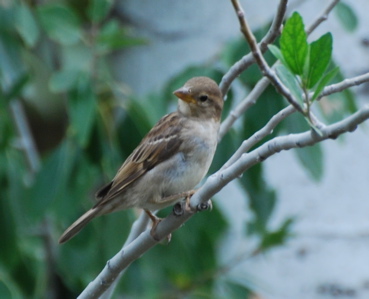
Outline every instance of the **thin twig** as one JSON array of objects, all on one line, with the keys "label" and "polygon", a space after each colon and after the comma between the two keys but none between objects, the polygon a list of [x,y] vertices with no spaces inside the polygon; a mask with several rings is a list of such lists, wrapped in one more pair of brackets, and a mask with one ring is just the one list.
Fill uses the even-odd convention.
[{"label": "thin twig", "polygon": [[279,93],[283,95],[291,105],[293,105],[296,110],[303,114],[305,114],[304,110],[294,98],[287,87],[282,83],[272,68],[270,68],[263,56],[257,44],[255,37],[252,32],[246,20],[244,12],[238,0],[231,0],[238,18],[240,25],[240,29],[243,34],[249,45],[256,62],[264,76],[268,78],[275,87]]},{"label": "thin twig", "polygon": [[324,88],[324,89],[318,97],[317,100],[318,100],[325,96],[342,91],[350,87],[359,85],[366,82],[369,82],[369,72],[362,75],[357,76],[352,78],[346,79],[338,83],[330,85]]},{"label": "thin twig", "polygon": [[248,94],[246,98],[240,102],[236,108],[230,112],[228,116],[225,118],[220,127],[218,139],[220,141],[233,125],[236,120],[242,115],[243,115],[245,111],[255,104],[257,100],[269,84],[270,81],[264,77],[256,84],[252,91]]},{"label": "thin twig", "polygon": [[237,161],[240,157],[257,143],[261,141],[263,138],[272,133],[276,126],[283,120],[296,111],[292,105],[290,105],[280,111],[272,117],[266,125],[246,140],[244,140],[242,144],[227,162],[223,166],[221,169],[225,169]]},{"label": "thin twig", "polygon": [[[249,53],[240,60],[234,64],[224,76],[220,83],[220,87],[224,95],[227,93],[230,86],[233,81],[245,70],[251,65],[255,62],[253,55]],[[285,12],[285,7],[288,1],[281,1],[279,5],[277,14],[271,27],[266,36],[262,40],[259,44],[259,47],[262,52],[266,51],[268,44],[272,43],[276,37],[280,32],[281,23],[283,20]],[[337,0],[334,0],[325,7],[320,15],[307,27],[306,32],[309,36],[321,23],[327,19],[329,14],[338,2]],[[224,136],[227,131],[231,128],[233,124],[243,113],[238,113],[237,108],[231,112],[232,114],[224,120],[220,130],[220,139]],[[257,88],[260,93],[263,91],[258,84],[254,87]],[[262,84],[263,88],[265,89],[269,83],[268,79],[268,84]],[[244,101],[249,102],[250,99],[247,97]],[[244,112],[252,105],[250,105],[242,112]],[[244,105],[242,102],[240,106]],[[265,78],[260,80],[266,80]],[[254,101],[252,100],[250,103]]]},{"label": "thin twig", "polygon": [[[290,105],[283,109],[273,116],[265,126],[255,133],[241,144],[241,145],[228,161],[223,165],[222,170],[228,167],[238,160],[242,154],[246,152],[268,135],[272,133],[276,126],[283,120],[290,115],[296,111],[293,106]],[[330,95],[341,91],[350,87],[359,85],[364,83],[369,82],[369,73],[368,73],[348,79],[346,79],[336,84],[325,87],[322,93],[318,98],[319,99],[324,96]],[[310,113],[310,115],[313,120],[315,125],[320,129],[324,127],[325,125],[319,121],[317,117],[314,114]],[[233,115],[239,115],[239,111],[235,111]],[[223,130],[223,135],[225,133],[227,126]]]},{"label": "thin twig", "polygon": [[24,152],[30,167],[31,173],[36,173],[39,169],[41,164],[39,155],[28,123],[27,118],[22,105],[19,100],[13,100],[10,104],[10,109],[18,132],[21,148]]},{"label": "thin twig", "polygon": [[312,31],[313,31],[323,22],[327,20],[330,13],[333,9],[339,2],[341,0],[333,0],[322,12],[316,20],[311,24],[307,27],[306,32],[309,36]]},{"label": "thin twig", "polygon": [[[264,53],[268,49],[268,45],[274,42],[276,38],[280,35],[281,30],[281,26],[285,15],[288,0],[281,0],[278,6],[276,15],[268,32],[263,38],[259,44],[260,51]],[[241,58],[238,62],[233,65],[223,77],[219,85],[223,95],[227,94],[231,84],[237,77],[251,65],[255,62],[253,55],[250,53]]]}]

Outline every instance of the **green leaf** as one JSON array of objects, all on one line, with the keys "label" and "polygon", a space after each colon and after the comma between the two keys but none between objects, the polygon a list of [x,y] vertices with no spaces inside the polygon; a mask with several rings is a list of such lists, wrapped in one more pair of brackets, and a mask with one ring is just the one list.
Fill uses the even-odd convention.
[{"label": "green leaf", "polygon": [[108,52],[114,50],[120,49],[121,48],[130,47],[147,43],[146,39],[130,36],[128,30],[121,26],[118,21],[113,19],[107,22],[101,29],[97,38],[98,52]]},{"label": "green leaf", "polygon": [[[296,152],[297,157],[302,165],[308,173],[313,180],[318,181],[322,178],[323,174],[323,153],[320,142],[315,145],[301,148],[294,149],[295,154]],[[300,114],[292,114],[285,120],[288,132],[295,133],[303,132],[309,130],[310,126],[303,116]]]},{"label": "green leaf", "polygon": [[70,178],[74,163],[75,165],[76,147],[72,143],[67,140],[64,140],[55,151],[46,158],[41,169],[37,174],[35,182],[29,191],[28,198],[32,200],[32,204],[24,205],[25,215],[32,219],[38,220],[44,218],[46,210],[54,200],[57,200],[65,194],[67,190],[67,183]]},{"label": "green leaf", "polygon": [[15,18],[16,18],[15,24],[17,30],[27,46],[32,47],[37,43],[39,36],[39,29],[36,22],[34,17],[30,9],[27,5],[23,4],[22,4],[16,8],[16,14]]},{"label": "green leaf", "polygon": [[312,122],[309,117],[305,116],[304,117],[305,119],[309,125],[312,130],[316,132],[315,133],[322,137],[323,135],[322,131],[315,125]]},{"label": "green leaf", "polygon": [[22,50],[22,44],[18,36],[12,35],[7,32],[2,32],[0,35],[0,78],[6,76],[7,80],[2,79],[3,85],[0,87],[5,89],[8,88],[7,84],[12,84],[11,81],[22,75],[27,71],[22,54],[24,53]]},{"label": "green leaf", "polygon": [[[346,89],[341,92],[332,94],[326,97],[322,98],[319,102],[319,106],[318,106],[321,110],[322,114],[327,121],[327,122],[331,123],[339,121],[351,114],[357,111],[358,108],[354,93],[350,89]],[[341,72],[338,72],[337,77],[332,81],[339,82],[345,79]]]},{"label": "green leaf", "polygon": [[113,0],[91,0],[88,9],[88,15],[91,21],[96,23],[101,21],[106,17],[110,10],[114,2]]},{"label": "green leaf", "polygon": [[240,283],[236,281],[228,280],[222,280],[220,284],[221,289],[223,292],[218,291],[215,293],[213,298],[217,299],[224,298],[238,298],[249,299],[254,297],[252,292],[249,288],[244,285],[246,281],[242,281],[242,283]]},{"label": "green leaf", "polygon": [[316,181],[320,181],[323,175],[323,152],[320,144],[319,143],[312,146],[301,148],[296,149],[296,153],[300,161],[310,175],[310,177]]},{"label": "green leaf", "polygon": [[[2,237],[7,242],[0,242],[0,253],[2,258],[0,262],[0,265],[9,269],[14,268],[18,262],[19,254],[18,250],[15,250],[17,242],[17,232],[16,234],[18,224],[13,214],[14,210],[11,203],[6,200],[2,200],[0,203],[0,232]],[[6,167],[7,162],[3,167]]]},{"label": "green leaf", "polygon": [[65,5],[59,4],[48,4],[38,7],[37,12],[41,23],[44,29],[51,39],[55,40],[55,41],[64,45],[70,45],[75,43],[79,41],[81,37],[81,31],[79,25],[79,20],[77,16],[72,9]]},{"label": "green leaf", "polygon": [[[75,44],[75,45],[62,48],[63,66],[63,70],[68,70],[79,71],[81,75],[89,74],[91,77],[92,68],[94,61],[94,56],[93,49],[87,45],[80,43]],[[96,63],[99,61],[97,59]]]},{"label": "green leaf", "polygon": [[301,107],[303,107],[304,100],[302,94],[302,90],[296,77],[293,73],[283,65],[279,63],[276,67],[276,71],[283,84],[290,90],[295,99],[297,99],[300,104]]},{"label": "green leaf", "polygon": [[96,106],[96,97],[94,93],[93,94],[93,89],[88,82],[80,83],[80,86],[75,90],[70,93],[69,112],[71,123],[71,128],[78,140],[80,146],[85,147],[89,139],[93,124],[97,107]]},{"label": "green leaf", "polygon": [[1,278],[0,283],[0,298],[5,299],[12,299],[16,298],[17,299],[24,298],[26,294],[22,294],[21,290],[15,281],[10,276],[9,269],[4,270],[0,270],[0,274]]},{"label": "green leaf", "polygon": [[339,67],[335,67],[323,76],[323,77],[318,83],[313,95],[311,99],[312,102],[317,98],[328,83],[336,76],[339,71]]},{"label": "green leaf", "polygon": [[280,49],[274,45],[270,45],[272,44],[268,45],[268,48],[270,51],[282,64],[287,65],[287,62],[286,62],[282,53]]},{"label": "green leaf", "polygon": [[345,29],[349,31],[353,31],[357,28],[358,24],[358,19],[355,13],[350,6],[341,1],[336,5],[335,10],[336,14],[338,18],[341,22]]},{"label": "green leaf", "polygon": [[288,19],[284,27],[280,40],[280,45],[281,51],[284,57],[288,67],[292,70],[293,74],[302,75],[305,61],[308,53],[308,49],[307,36],[304,28],[304,24],[301,16],[295,11],[292,16]]},{"label": "green leaf", "polygon": [[331,33],[326,33],[317,40],[311,43],[310,47],[309,64],[307,79],[306,86],[310,90],[322,77],[330,62],[332,53],[332,37]]},{"label": "green leaf", "polygon": [[73,70],[64,70],[62,71],[56,72],[51,75],[51,77],[49,81],[49,87],[51,91],[56,93],[59,92],[64,92],[70,90],[75,87],[78,81],[80,74],[81,76],[80,72]]},{"label": "green leaf", "polygon": [[294,219],[292,218],[287,218],[278,229],[270,232],[267,232],[263,237],[262,241],[260,245],[259,250],[264,251],[271,249],[274,247],[279,246],[284,244],[291,235],[290,228],[293,223]]},{"label": "green leaf", "polygon": [[263,234],[267,229],[267,225],[274,210],[276,201],[276,194],[274,190],[270,187],[264,178],[263,171],[263,164],[257,164],[251,168],[241,177],[239,181],[241,185],[244,190],[248,195],[248,202],[250,210],[253,212],[254,216],[252,220],[247,224],[248,228],[248,234]]},{"label": "green leaf", "polygon": [[8,102],[10,101],[21,94],[22,91],[28,82],[30,78],[29,74],[26,73],[17,78],[13,84],[6,92],[3,97],[6,102]]}]

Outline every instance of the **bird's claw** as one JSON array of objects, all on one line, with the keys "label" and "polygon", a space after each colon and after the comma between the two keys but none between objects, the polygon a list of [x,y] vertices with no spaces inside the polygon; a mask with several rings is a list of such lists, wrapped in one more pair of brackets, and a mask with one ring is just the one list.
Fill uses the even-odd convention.
[{"label": "bird's claw", "polygon": [[[158,225],[162,220],[162,218],[160,218],[151,213],[150,211],[146,210],[145,211],[149,217],[152,221],[153,224],[151,229],[150,234],[153,239],[158,242],[161,240],[158,236],[156,230]],[[169,234],[166,238],[168,242],[169,243],[171,239],[171,234]]]},{"label": "bird's claw", "polygon": [[210,212],[213,208],[212,201],[210,199],[206,202],[203,202],[198,205],[197,206],[197,211],[200,212],[206,210],[210,210]]},{"label": "bird's claw", "polygon": [[182,205],[183,203],[181,202],[176,203],[173,207],[173,214],[176,216],[180,216],[184,214],[184,210]]},{"label": "bird's claw", "polygon": [[[153,221],[153,225],[151,229],[150,234],[153,239],[158,242],[162,241],[161,240],[158,236],[156,230],[158,225],[162,220],[162,219],[157,217],[155,221]],[[171,233],[166,236],[167,243],[169,243],[171,240],[172,235]]]},{"label": "bird's claw", "polygon": [[150,234],[154,240],[159,241],[160,241],[160,238],[157,236],[156,229],[158,225],[162,220],[159,218],[157,218],[154,222],[153,220],[153,224],[151,229]]}]

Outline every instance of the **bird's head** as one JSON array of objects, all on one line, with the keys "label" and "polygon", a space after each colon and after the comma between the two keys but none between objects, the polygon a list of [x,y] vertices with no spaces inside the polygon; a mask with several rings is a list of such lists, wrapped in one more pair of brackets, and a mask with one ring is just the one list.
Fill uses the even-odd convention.
[{"label": "bird's head", "polygon": [[203,119],[213,119],[217,121],[220,121],[223,105],[223,99],[221,91],[215,81],[207,77],[194,77],[186,82],[184,86],[173,92],[180,99],[178,105],[178,111],[184,115],[189,117],[193,117]]}]

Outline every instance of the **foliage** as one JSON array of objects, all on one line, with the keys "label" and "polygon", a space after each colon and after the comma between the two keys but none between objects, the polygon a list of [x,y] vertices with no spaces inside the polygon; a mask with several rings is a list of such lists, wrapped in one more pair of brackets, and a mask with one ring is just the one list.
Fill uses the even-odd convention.
[{"label": "foliage", "polygon": [[[60,1],[41,4],[21,0],[0,5],[0,186],[3,191],[0,203],[0,233],[4,240],[0,244],[0,298],[74,298],[95,276],[110,257],[120,249],[136,216],[136,211],[124,211],[94,220],[77,237],[61,247],[57,243],[58,236],[71,222],[91,206],[94,191],[102,184],[112,178],[119,166],[155,122],[173,106],[172,91],[189,78],[198,75],[207,75],[219,82],[226,71],[248,51],[244,40],[233,41],[223,47],[220,63],[190,66],[169,81],[159,94],[150,94],[140,100],[129,93],[124,85],[116,82],[110,70],[109,55],[115,51],[145,44],[145,40],[138,37],[115,17],[113,0]],[[177,232],[168,246],[157,246],[129,268],[116,293],[143,298],[157,298],[183,296],[198,298],[200,294],[238,298],[248,297],[251,293],[248,283],[222,279],[219,268],[223,267],[217,257],[217,245],[228,225],[223,213],[215,208],[212,212],[196,216],[184,227]],[[337,68],[329,67],[332,50],[332,38],[329,32],[314,42],[308,43],[301,17],[296,12],[287,22],[280,41],[280,49],[275,46],[268,48],[283,64],[277,67],[278,75],[300,101],[304,108],[317,98],[322,89],[329,81],[342,77]],[[284,243],[290,235],[292,219],[286,219],[277,228],[271,229],[268,224],[277,201],[277,192],[270,187],[263,174],[263,165],[259,164],[246,173],[239,181],[254,217],[245,225],[246,236],[252,235],[258,238],[258,250],[263,252]],[[231,130],[220,143],[210,172],[219,169],[243,141],[260,128],[287,103],[270,86],[258,100],[263,104],[253,106],[244,116],[239,126]],[[31,169],[19,147],[19,136],[11,110],[11,104],[20,101],[25,108],[40,157],[40,170]],[[315,179],[321,179],[323,172],[323,155],[320,145],[297,151],[302,164]],[[279,125],[264,142],[283,131],[292,132],[306,130],[308,124],[300,114]],[[345,109],[331,115],[322,111],[327,120],[332,121],[343,113],[357,109],[352,95],[348,92],[340,98],[326,101],[340,101]],[[245,90],[252,88],[261,77],[255,65],[239,76],[239,81]],[[227,115],[235,103],[232,89],[228,95],[223,116]],[[269,53],[265,54],[268,63],[273,63],[276,59]],[[265,27],[256,32],[258,39],[265,34]],[[340,15],[349,13],[346,7],[341,8]],[[313,96],[307,100],[306,95],[311,92]],[[168,214],[169,208],[161,213]]]}]

